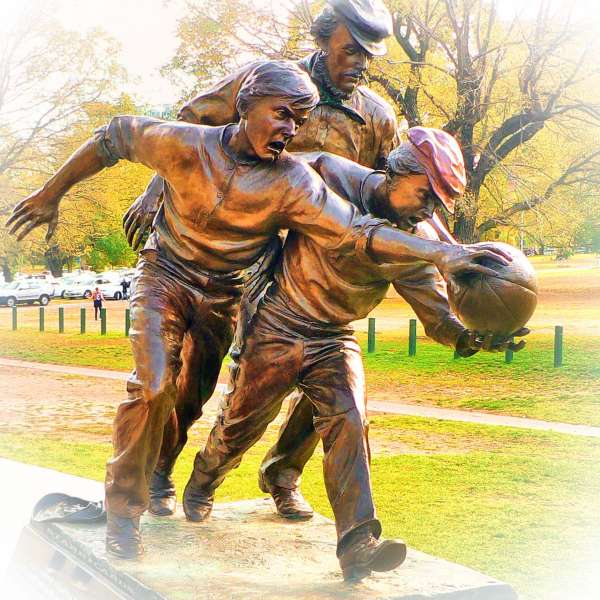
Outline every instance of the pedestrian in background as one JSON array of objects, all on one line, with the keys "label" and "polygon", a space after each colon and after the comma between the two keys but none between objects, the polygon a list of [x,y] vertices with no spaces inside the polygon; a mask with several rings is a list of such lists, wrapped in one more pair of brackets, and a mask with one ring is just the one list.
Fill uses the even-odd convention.
[{"label": "pedestrian in background", "polygon": [[102,304],[104,300],[104,297],[100,289],[96,287],[92,295],[93,300],[94,312],[94,316],[95,320],[98,320],[98,313],[102,308]]}]

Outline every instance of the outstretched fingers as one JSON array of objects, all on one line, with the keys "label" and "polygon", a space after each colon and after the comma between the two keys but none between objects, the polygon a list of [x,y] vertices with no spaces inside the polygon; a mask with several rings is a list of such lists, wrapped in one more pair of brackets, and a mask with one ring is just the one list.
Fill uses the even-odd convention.
[{"label": "outstretched fingers", "polygon": [[35,218],[29,212],[25,212],[27,213],[21,215],[16,221],[12,222],[12,226],[9,231],[10,235],[15,235],[18,231],[22,227],[27,223],[33,220]]},{"label": "outstretched fingers", "polygon": [[494,346],[494,335],[492,332],[488,332],[483,339],[482,344],[482,348],[486,351],[492,351],[495,349]]},{"label": "outstretched fingers", "polygon": [[133,251],[137,251],[141,244],[145,234],[146,228],[140,226],[136,228],[135,234],[132,238],[132,242],[130,245]]},{"label": "outstretched fingers", "polygon": [[498,275],[496,271],[492,268],[486,267],[477,263],[473,263],[466,265],[460,269],[460,272],[474,272],[494,277]]},{"label": "outstretched fingers", "polygon": [[58,222],[58,217],[57,215],[49,222],[48,227],[47,233],[45,238],[48,243],[50,240],[53,236],[56,230]]},{"label": "outstretched fingers", "polygon": [[499,255],[506,259],[509,263],[513,261],[513,257],[511,253],[497,246],[492,243],[488,244],[480,244],[476,246],[478,248],[484,251],[490,251],[497,255]]},{"label": "outstretched fingers", "polygon": [[511,337],[523,337],[529,334],[531,331],[528,327],[523,327],[513,333]]},{"label": "outstretched fingers", "polygon": [[29,213],[30,207],[26,200],[24,200],[14,207],[13,211],[9,217],[6,222],[6,227],[10,227],[12,223],[13,223],[18,219],[24,215]]},{"label": "outstretched fingers", "polygon": [[17,241],[20,241],[24,239],[32,230],[41,224],[41,222],[37,219],[33,219],[17,236]]},{"label": "outstretched fingers", "polygon": [[126,237],[129,245],[133,248],[133,241],[136,234],[139,228],[138,219],[134,215],[128,222],[125,229]]},{"label": "outstretched fingers", "polygon": [[507,348],[514,352],[517,352],[521,350],[525,347],[526,343],[526,341],[525,340],[521,340],[517,343],[513,342],[512,341],[507,344]]},{"label": "outstretched fingers", "polygon": [[474,258],[486,258],[497,262],[505,266],[507,266],[512,261],[512,257],[509,256],[504,253],[497,252],[496,250],[479,250],[473,253]]}]

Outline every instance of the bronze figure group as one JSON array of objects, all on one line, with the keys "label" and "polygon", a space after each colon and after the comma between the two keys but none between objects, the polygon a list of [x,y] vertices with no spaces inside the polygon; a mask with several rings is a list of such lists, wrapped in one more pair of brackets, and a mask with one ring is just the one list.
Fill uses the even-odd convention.
[{"label": "bronze figure group", "polygon": [[114,454],[106,474],[107,550],[118,557],[133,558],[144,552],[138,518],[147,509],[159,516],[174,514],[176,494],[170,475],[190,429],[214,391],[222,361],[234,341],[229,389],[204,449],[198,452],[182,503],[187,519],[199,522],[209,517],[216,488],[277,415],[286,396],[296,390],[277,440],[260,467],[259,486],[273,497],[278,513],[287,518],[310,519],[313,510],[299,491],[301,472],[321,438],[324,450],[324,478],[338,533],[337,552],[345,580],[353,581],[400,565],[407,552],[403,541],[379,541],[381,529],[372,500],[363,366],[350,322],[365,316],[383,299],[390,284],[411,304],[429,336],[467,356],[479,351],[517,347],[509,339],[483,343],[478,333],[466,330],[449,309],[444,279],[465,271],[494,273],[478,262],[483,257],[506,265],[510,256],[492,246],[451,244],[434,211],[451,209],[466,185],[462,156],[455,139],[442,131],[420,127],[409,130],[405,141],[400,143],[394,111],[384,99],[359,83],[373,56],[385,53],[385,38],[391,34],[391,16],[379,0],[331,0],[311,30],[320,49],[297,63],[269,60],[250,64],[183,106],[176,123],[135,116],[116,117],[77,150],[45,185],[16,206],[8,222],[20,239],[38,225],[47,224],[50,237],[56,226],[60,199],[74,184],[121,160],[144,163],[158,174],[124,217],[126,236],[135,248],[148,233],[131,288],[131,343],[136,367],[127,383],[127,399],[119,405],[113,431]]}]

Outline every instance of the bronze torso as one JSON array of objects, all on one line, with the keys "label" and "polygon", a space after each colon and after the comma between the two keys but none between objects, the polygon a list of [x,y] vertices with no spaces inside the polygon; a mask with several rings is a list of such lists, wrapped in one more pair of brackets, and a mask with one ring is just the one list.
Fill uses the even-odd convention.
[{"label": "bronze torso", "polygon": [[210,127],[178,123],[174,124],[141,117],[115,117],[100,136],[111,164],[121,158],[134,159],[156,170],[165,180],[164,201],[154,223],[155,231],[146,248],[158,248],[171,259],[188,266],[191,271],[198,266],[205,271],[226,273],[239,271],[248,267],[260,257],[268,243],[280,229],[297,228],[327,248],[336,248],[342,252],[352,252],[363,229],[379,225],[381,220],[361,215],[357,209],[331,192],[316,173],[302,161],[285,151],[276,162],[257,161],[242,162],[230,155],[225,142],[228,127]]},{"label": "bronze torso", "polygon": [[[323,99],[310,114],[306,123],[301,127],[293,141],[287,146],[291,152],[326,151],[342,156],[367,167],[382,168],[386,156],[398,142],[396,118],[392,107],[376,93],[363,86],[358,86],[348,99],[338,103]],[[198,95],[181,109],[179,118],[186,121],[211,125],[220,125],[240,120],[235,106],[237,94],[247,75],[257,66],[257,62],[248,65],[223,80],[210,89]],[[298,65],[315,78],[314,67],[319,54],[318,51],[299,61]]]},{"label": "bronze torso", "polygon": [[[445,283],[434,265],[408,258],[404,263],[388,264],[369,263],[355,255],[343,254],[335,250],[326,250],[301,234],[290,232],[285,243],[282,260],[275,276],[275,285],[269,293],[269,301],[277,303],[295,315],[313,323],[346,326],[352,321],[366,317],[384,298],[391,283],[413,307],[425,327],[438,342],[453,344],[463,328],[449,312]],[[303,156],[331,189],[351,202],[362,214],[368,211],[362,192],[364,181],[375,172],[340,157],[325,153],[314,153]],[[435,232],[427,223],[420,223],[413,232],[427,239],[438,239]]]}]

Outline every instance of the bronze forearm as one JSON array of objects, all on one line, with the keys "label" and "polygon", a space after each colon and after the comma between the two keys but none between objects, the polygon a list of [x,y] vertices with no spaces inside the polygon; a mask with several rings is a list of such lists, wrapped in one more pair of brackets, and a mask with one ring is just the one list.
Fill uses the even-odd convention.
[{"label": "bronze forearm", "polygon": [[60,168],[46,183],[44,188],[51,192],[54,197],[61,197],[72,187],[79,182],[92,176],[99,172],[105,168],[105,160],[99,150],[97,137],[93,137],[87,141],[74,152]]},{"label": "bronze forearm", "polygon": [[376,229],[372,234],[369,241],[369,253],[373,259],[380,263],[394,263],[409,257],[426,261],[437,265],[449,244],[432,240],[426,240],[419,237],[385,225]]}]

